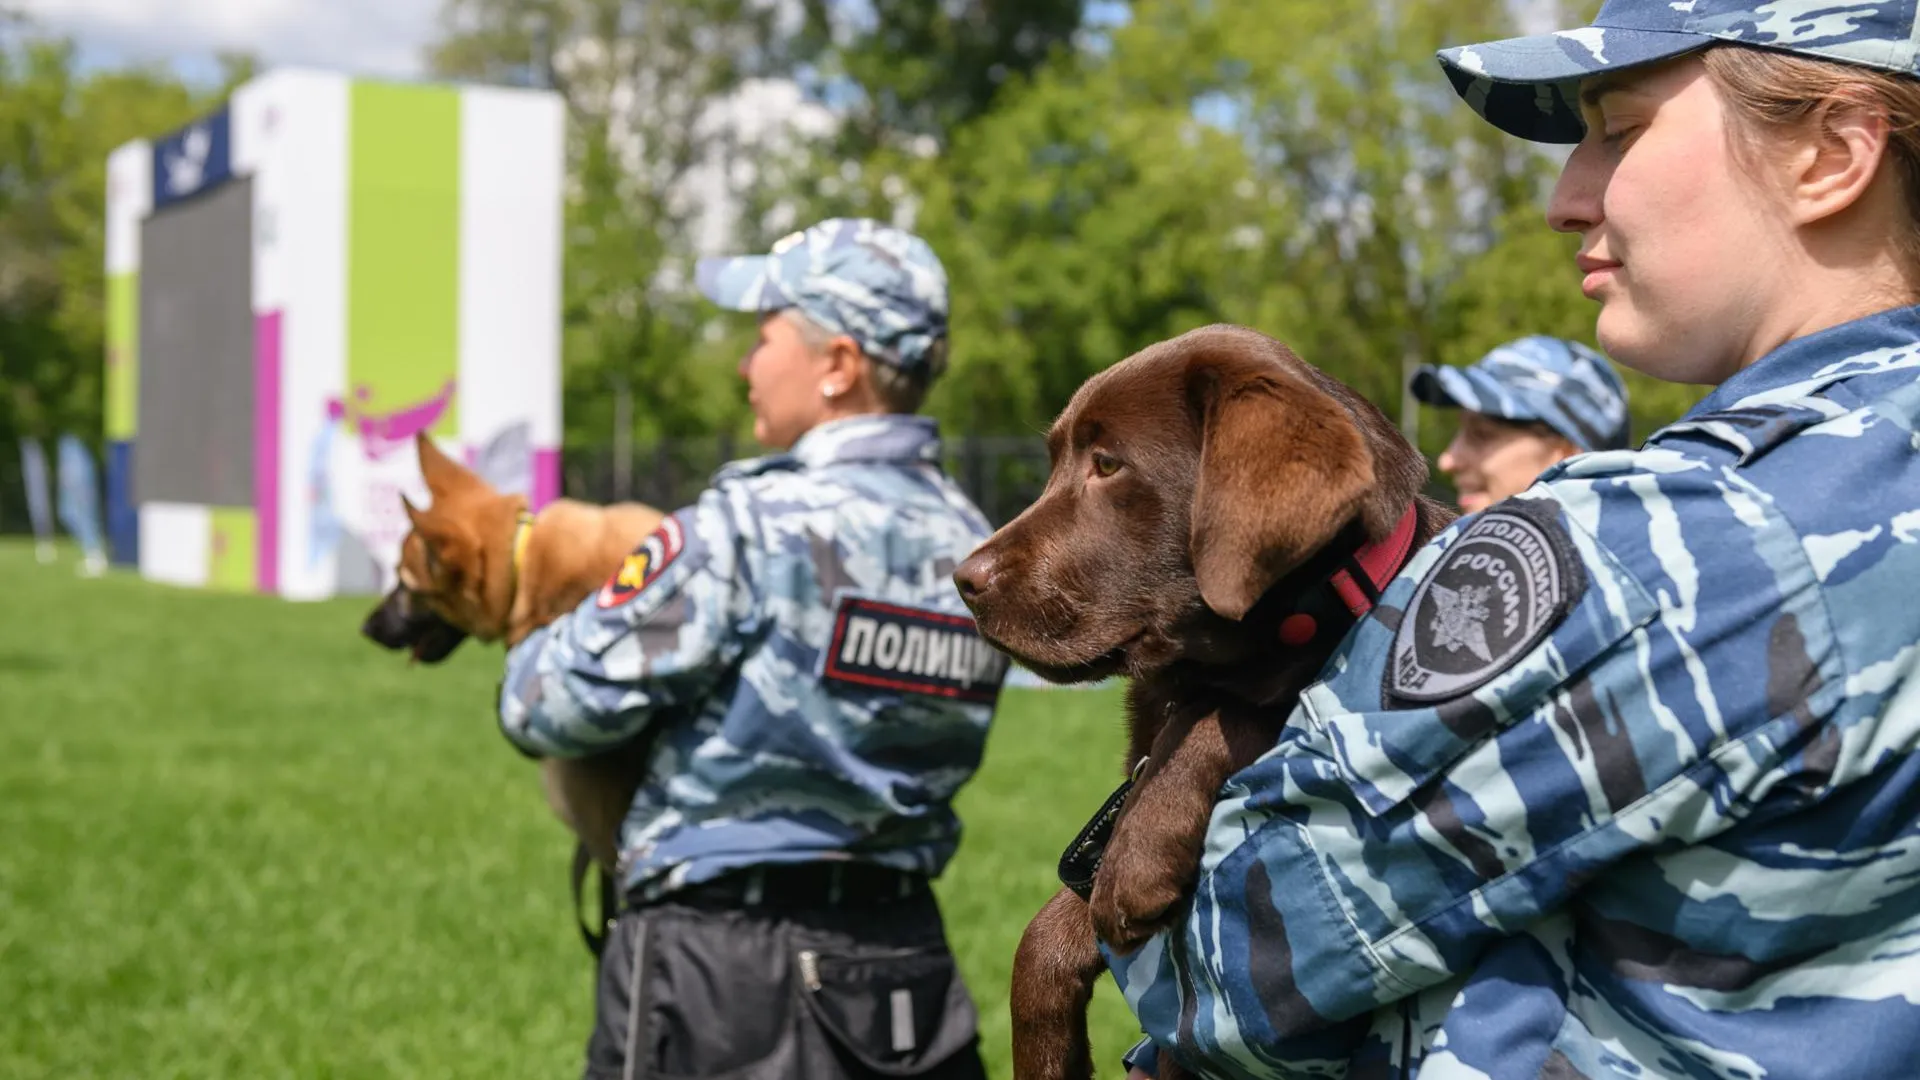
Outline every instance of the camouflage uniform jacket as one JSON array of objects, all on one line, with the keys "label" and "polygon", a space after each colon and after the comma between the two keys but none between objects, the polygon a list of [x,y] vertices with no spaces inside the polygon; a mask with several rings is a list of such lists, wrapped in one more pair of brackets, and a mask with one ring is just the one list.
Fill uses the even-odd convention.
[{"label": "camouflage uniform jacket", "polygon": [[941,471],[935,425],[924,417],[884,416],[841,420],[813,429],[787,453],[729,464],[695,505],[672,514],[595,597],[511,650],[500,705],[504,734],[531,754],[582,756],[649,732],[654,736],[650,770],[621,832],[627,888],[649,898],[741,867],[778,862],[849,858],[936,875],[954,852],[962,828],[949,802],[978,765],[1006,662],[979,639],[950,579],[955,567],[990,531],[981,514]]},{"label": "camouflage uniform jacket", "polygon": [[1876,315],[1791,342],[1738,374],[1642,447],[1564,461],[1523,496],[1462,519],[1421,551],[1330,661],[1271,752],[1230,780],[1212,819],[1197,890],[1179,926],[1109,964],[1151,1040],[1207,1075],[1238,1077],[1681,1077],[1773,1079],[1920,1075],[1920,679],[1920,308]]}]

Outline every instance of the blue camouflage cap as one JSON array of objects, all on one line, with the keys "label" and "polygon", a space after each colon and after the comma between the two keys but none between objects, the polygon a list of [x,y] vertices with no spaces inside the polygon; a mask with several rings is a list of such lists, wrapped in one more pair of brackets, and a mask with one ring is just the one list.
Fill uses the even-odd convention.
[{"label": "blue camouflage cap", "polygon": [[932,363],[948,332],[948,284],[943,266],[929,245],[919,237],[874,220],[839,218],[827,220],[778,240],[767,255],[704,258],[696,266],[696,285],[712,301],[732,310],[766,312],[795,309],[826,330],[851,336],[870,358],[904,368],[918,368]]},{"label": "blue camouflage cap", "polygon": [[1483,118],[1507,133],[1538,143],[1579,143],[1586,129],[1578,109],[1577,84],[1581,78],[1677,57],[1720,42],[1740,43],[1911,75],[1920,74],[1920,41],[1915,38],[1915,0],[1775,0],[1759,3],[1730,0],[1607,0],[1589,26],[1546,34],[1443,49],[1437,55],[1456,91]]},{"label": "blue camouflage cap", "polygon": [[1459,407],[1512,421],[1543,421],[1585,452],[1627,447],[1628,421],[1625,385],[1606,359],[1586,345],[1538,334],[1501,345],[1468,368],[1424,364],[1416,372],[1410,389],[1419,400],[1438,407]]}]

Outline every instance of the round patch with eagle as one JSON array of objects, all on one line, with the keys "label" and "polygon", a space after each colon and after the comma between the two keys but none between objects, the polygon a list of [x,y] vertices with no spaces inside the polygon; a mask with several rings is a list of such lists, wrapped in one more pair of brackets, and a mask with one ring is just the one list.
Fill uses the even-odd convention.
[{"label": "round patch with eagle", "polygon": [[602,609],[614,608],[631,600],[658,578],[678,555],[684,546],[681,526],[674,517],[668,516],[623,562],[621,566],[596,595],[596,605]]},{"label": "round patch with eagle", "polygon": [[1421,705],[1453,700],[1490,681],[1535,647],[1565,617],[1586,590],[1585,570],[1559,518],[1557,502],[1515,499],[1482,512],[1442,556],[1414,592],[1397,630],[1384,679],[1383,694],[1391,702]]}]

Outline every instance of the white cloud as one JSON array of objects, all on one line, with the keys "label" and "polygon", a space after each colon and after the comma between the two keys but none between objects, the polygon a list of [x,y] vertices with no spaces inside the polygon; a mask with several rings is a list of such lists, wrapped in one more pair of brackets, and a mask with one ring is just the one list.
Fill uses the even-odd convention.
[{"label": "white cloud", "polygon": [[436,37],[440,0],[20,0],[19,5],[42,27],[73,38],[83,55],[102,63],[159,62],[185,72],[206,72],[218,50],[251,51],[268,67],[290,65],[319,67],[349,74],[415,78],[423,72],[423,49]]}]

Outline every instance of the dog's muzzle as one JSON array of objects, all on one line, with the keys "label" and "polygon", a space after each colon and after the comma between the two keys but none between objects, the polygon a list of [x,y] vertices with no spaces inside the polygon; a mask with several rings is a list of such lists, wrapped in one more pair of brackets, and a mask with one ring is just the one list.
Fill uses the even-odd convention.
[{"label": "dog's muzzle", "polygon": [[389,650],[409,649],[414,660],[427,663],[437,663],[443,660],[467,638],[467,632],[447,622],[414,596],[404,585],[396,584],[383,600],[364,620],[361,629],[362,635]]}]

